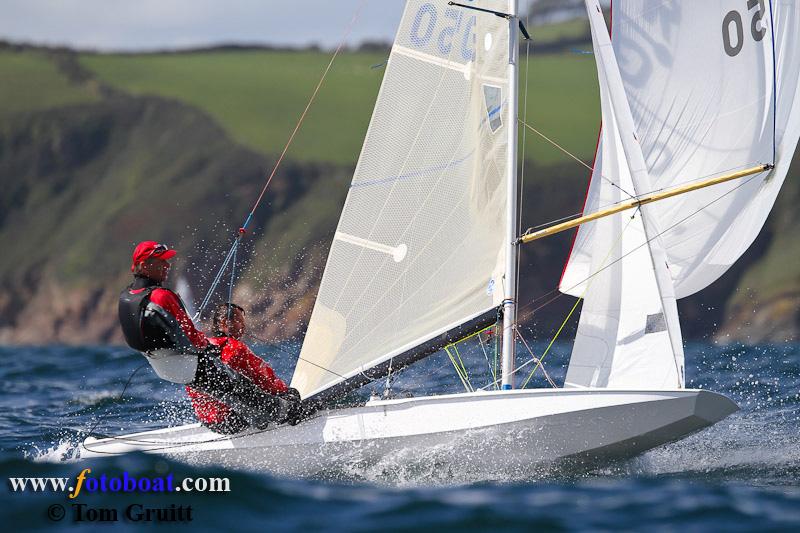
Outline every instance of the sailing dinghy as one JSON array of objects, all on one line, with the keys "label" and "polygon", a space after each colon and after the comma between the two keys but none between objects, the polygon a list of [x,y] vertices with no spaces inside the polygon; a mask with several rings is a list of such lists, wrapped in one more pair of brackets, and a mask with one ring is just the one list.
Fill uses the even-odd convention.
[{"label": "sailing dinghy", "polygon": [[[603,125],[583,216],[533,234],[518,234],[517,134],[517,67],[519,23],[516,0],[481,0],[460,5],[439,0],[409,0],[405,9],[366,137],[334,238],[315,305],[291,385],[323,405],[500,321],[502,336],[502,375],[495,390],[401,399],[373,399],[357,407],[323,410],[298,425],[246,431],[234,436],[217,435],[197,424],[84,442],[81,458],[138,451],[301,476],[377,462],[396,451],[420,455],[448,445],[472,450],[469,467],[496,470],[498,456],[504,464],[528,465],[568,458],[628,457],[712,425],[737,410],[735,403],[718,393],[685,388],[683,347],[676,301],[703,289],[723,274],[748,248],[762,227],[783,182],[800,135],[799,67],[800,9],[794,2],[717,0],[712,2],[624,0],[614,1],[612,40],[597,0],[586,0],[599,79]],[[585,300],[563,389],[515,389],[515,340],[517,309],[517,252],[523,244],[571,227],[580,227],[559,290]]]}]

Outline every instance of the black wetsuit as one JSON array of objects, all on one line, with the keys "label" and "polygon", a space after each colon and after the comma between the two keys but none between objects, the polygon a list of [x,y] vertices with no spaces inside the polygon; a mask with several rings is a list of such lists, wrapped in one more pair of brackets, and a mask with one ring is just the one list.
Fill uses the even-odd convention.
[{"label": "black wetsuit", "polygon": [[244,376],[236,372],[222,362],[219,357],[219,349],[208,341],[200,331],[196,329],[177,294],[148,278],[136,277],[133,283],[121,293],[119,303],[119,317],[124,335],[129,346],[143,353],[156,371],[161,375],[154,361],[164,361],[170,354],[188,360],[193,364],[196,356],[196,368],[187,370],[192,376],[181,382],[207,394],[225,404],[255,427],[262,428],[271,422],[295,421],[298,417],[299,401],[295,401],[296,395],[281,397],[265,392]]}]

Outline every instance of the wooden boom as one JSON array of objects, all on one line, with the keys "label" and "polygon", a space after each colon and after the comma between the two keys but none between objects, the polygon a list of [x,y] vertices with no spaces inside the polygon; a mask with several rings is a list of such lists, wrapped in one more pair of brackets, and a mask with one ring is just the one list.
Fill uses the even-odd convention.
[{"label": "wooden boom", "polygon": [[771,170],[774,166],[770,164],[765,164],[709,179],[671,188],[661,192],[648,194],[641,197],[625,201],[608,208],[565,222],[561,223],[521,236],[516,243],[521,244],[527,243],[562,232],[586,223],[647,204],[725,182],[751,175]]}]

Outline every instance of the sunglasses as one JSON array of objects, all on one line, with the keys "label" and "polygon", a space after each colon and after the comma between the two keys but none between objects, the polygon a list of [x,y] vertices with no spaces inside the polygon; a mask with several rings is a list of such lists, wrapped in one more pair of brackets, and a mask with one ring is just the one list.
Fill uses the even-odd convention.
[{"label": "sunglasses", "polygon": [[155,256],[156,257],[160,256],[169,250],[168,246],[161,244],[159,244],[153,248],[143,260],[145,260]]}]

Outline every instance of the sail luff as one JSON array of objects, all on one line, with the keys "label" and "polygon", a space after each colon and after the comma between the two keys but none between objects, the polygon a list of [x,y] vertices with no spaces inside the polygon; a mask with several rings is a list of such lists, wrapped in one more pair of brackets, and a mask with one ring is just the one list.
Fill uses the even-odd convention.
[{"label": "sail luff", "polygon": [[[632,116],[601,7],[597,0],[585,0],[593,38],[598,66],[601,70],[601,82],[605,82],[614,111],[622,144],[636,195],[644,194],[652,189],[648,172],[636,135]],[[684,387],[684,355],[676,299],[672,282],[667,266],[666,255],[659,237],[659,232],[649,206],[640,206],[644,231],[665,320],[678,378],[677,388]]]}]

